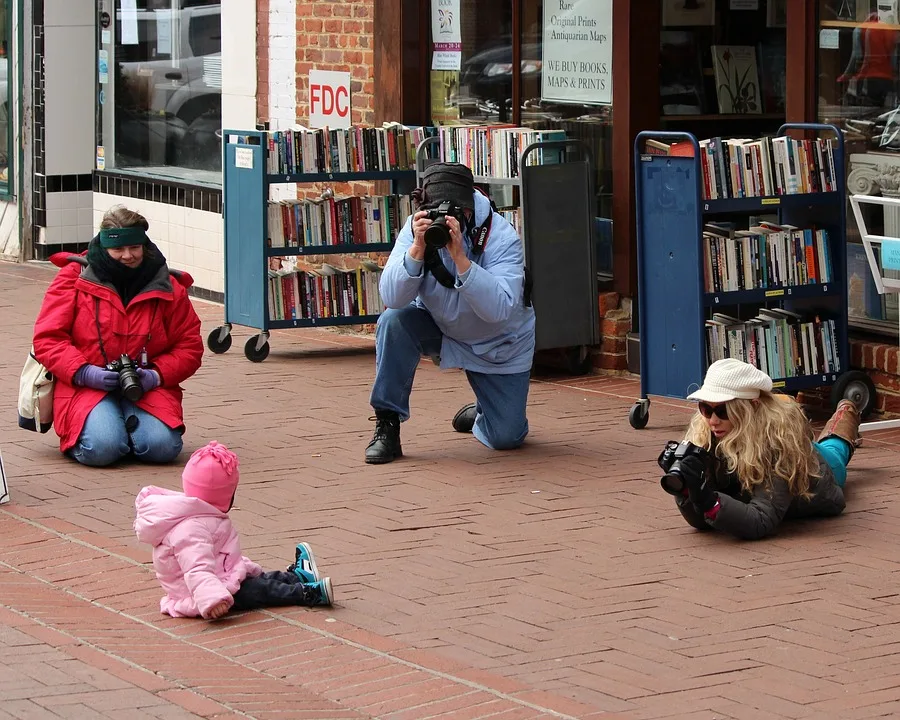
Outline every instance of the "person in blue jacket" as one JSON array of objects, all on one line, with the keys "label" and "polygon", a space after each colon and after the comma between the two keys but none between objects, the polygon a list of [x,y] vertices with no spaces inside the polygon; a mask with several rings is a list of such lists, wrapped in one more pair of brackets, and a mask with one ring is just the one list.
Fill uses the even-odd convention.
[{"label": "person in blue jacket", "polygon": [[[366,463],[388,463],[401,456],[400,423],[410,417],[409,400],[417,367],[423,355],[438,359],[442,369],[463,368],[477,400],[457,411],[451,425],[457,432],[470,432],[487,447],[499,450],[520,447],[528,432],[526,406],[535,341],[535,315],[527,295],[523,245],[513,227],[495,211],[489,199],[474,187],[473,175],[467,167],[456,163],[435,163],[428,167],[414,196],[419,209],[402,228],[380,279],[380,294],[387,309],[379,317],[376,333],[376,375],[370,402],[375,411],[375,433],[365,452]],[[450,239],[444,247],[426,243],[425,232],[432,224],[428,211],[437,207],[447,201],[461,209],[459,221],[448,213],[446,223]]]}]

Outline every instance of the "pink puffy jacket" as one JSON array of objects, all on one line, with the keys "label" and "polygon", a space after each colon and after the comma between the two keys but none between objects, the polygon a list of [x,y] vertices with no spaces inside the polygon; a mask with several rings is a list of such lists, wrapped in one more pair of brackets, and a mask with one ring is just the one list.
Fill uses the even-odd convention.
[{"label": "pink puffy jacket", "polygon": [[186,496],[182,493],[153,486],[142,488],[135,501],[136,513],[134,528],[139,540],[153,546],[153,562],[157,577],[166,593],[160,602],[161,612],[174,617],[207,617],[210,610],[223,601],[233,605],[233,596],[245,578],[258,576],[263,572],[261,567],[242,555],[239,537],[228,516],[203,500]]}]

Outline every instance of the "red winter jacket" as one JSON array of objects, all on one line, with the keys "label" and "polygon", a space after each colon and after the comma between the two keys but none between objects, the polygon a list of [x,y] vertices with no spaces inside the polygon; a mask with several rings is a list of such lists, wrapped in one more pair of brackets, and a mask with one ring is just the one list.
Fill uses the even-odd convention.
[{"label": "red winter jacket", "polygon": [[[61,269],[47,290],[35,326],[33,342],[35,355],[55,376],[54,401],[54,427],[60,438],[60,450],[65,451],[77,443],[89,413],[107,395],[103,391],[73,385],[74,374],[86,363],[102,366],[126,353],[137,363],[145,346],[149,366],[159,372],[161,385],[145,394],[136,405],[174,429],[183,426],[181,382],[192,376],[200,367],[203,350],[199,319],[186,292],[193,282],[189,274],[171,274],[165,265],[125,309],[116,290],[110,285],[102,284],[82,256],[59,252],[49,259]],[[98,330],[102,335],[105,359],[98,339]]]}]

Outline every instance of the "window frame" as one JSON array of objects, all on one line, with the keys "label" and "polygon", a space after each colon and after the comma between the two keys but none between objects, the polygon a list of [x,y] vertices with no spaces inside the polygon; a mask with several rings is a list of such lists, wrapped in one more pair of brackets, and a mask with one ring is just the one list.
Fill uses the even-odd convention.
[{"label": "window frame", "polygon": [[[172,183],[206,189],[221,189],[224,175],[221,166],[219,171],[201,171],[215,174],[215,177],[193,177],[189,174],[195,169],[180,165],[149,166],[133,165],[120,166],[116,162],[119,137],[116,131],[116,93],[117,51],[122,47],[119,17],[121,0],[108,0],[112,18],[109,28],[112,32],[112,42],[108,47],[101,42],[102,35],[98,19],[96,47],[99,62],[99,51],[109,48],[108,65],[109,82],[103,86],[98,79],[95,100],[95,141],[98,148],[104,147],[105,162],[103,169],[94,168],[94,172],[100,174],[109,173],[139,177],[161,183]],[[220,141],[219,156],[221,161],[221,127],[222,99],[224,87],[218,87],[220,126],[216,134]],[[220,43],[222,35],[222,17],[220,9],[219,19]],[[185,23],[182,32],[190,32],[191,23]],[[105,102],[100,102],[100,91],[105,91]],[[173,36],[171,42],[183,42]],[[173,7],[176,0],[168,0]],[[221,6],[222,2],[209,4]],[[198,9],[207,6],[198,4]],[[220,46],[219,55],[223,52]]]},{"label": "window frame", "polygon": [[6,105],[7,109],[7,130],[6,137],[7,159],[7,178],[5,182],[0,181],[0,200],[7,201],[14,199],[13,182],[15,165],[14,160],[15,139],[14,134],[14,120],[16,116],[13,105],[14,93],[13,60],[12,56],[13,44],[12,30],[13,22],[13,0],[0,0],[0,8],[6,11],[6,18],[5,35],[2,39],[6,41],[7,83]]}]

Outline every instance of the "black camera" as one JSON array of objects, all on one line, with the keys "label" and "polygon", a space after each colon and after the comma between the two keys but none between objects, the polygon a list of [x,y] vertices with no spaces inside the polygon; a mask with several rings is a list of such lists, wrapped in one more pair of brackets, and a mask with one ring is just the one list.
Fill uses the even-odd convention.
[{"label": "black camera", "polygon": [[658,459],[658,464],[665,473],[660,482],[663,489],[668,493],[674,495],[682,495],[685,488],[681,464],[685,458],[693,455],[699,458],[708,470],[712,467],[712,456],[706,449],[695,445],[688,441],[668,441]]},{"label": "black camera", "polygon": [[120,358],[109,363],[106,367],[107,370],[118,373],[118,381],[120,390],[123,396],[128,400],[132,402],[136,402],[140,400],[143,394],[143,389],[134,362],[127,354],[123,354]]},{"label": "black camera", "polygon": [[447,221],[448,216],[454,217],[462,228],[465,224],[465,216],[462,208],[449,201],[444,201],[436,208],[428,210],[427,218],[433,222],[425,231],[424,240],[427,246],[437,249],[443,248],[450,242],[451,236]]}]

